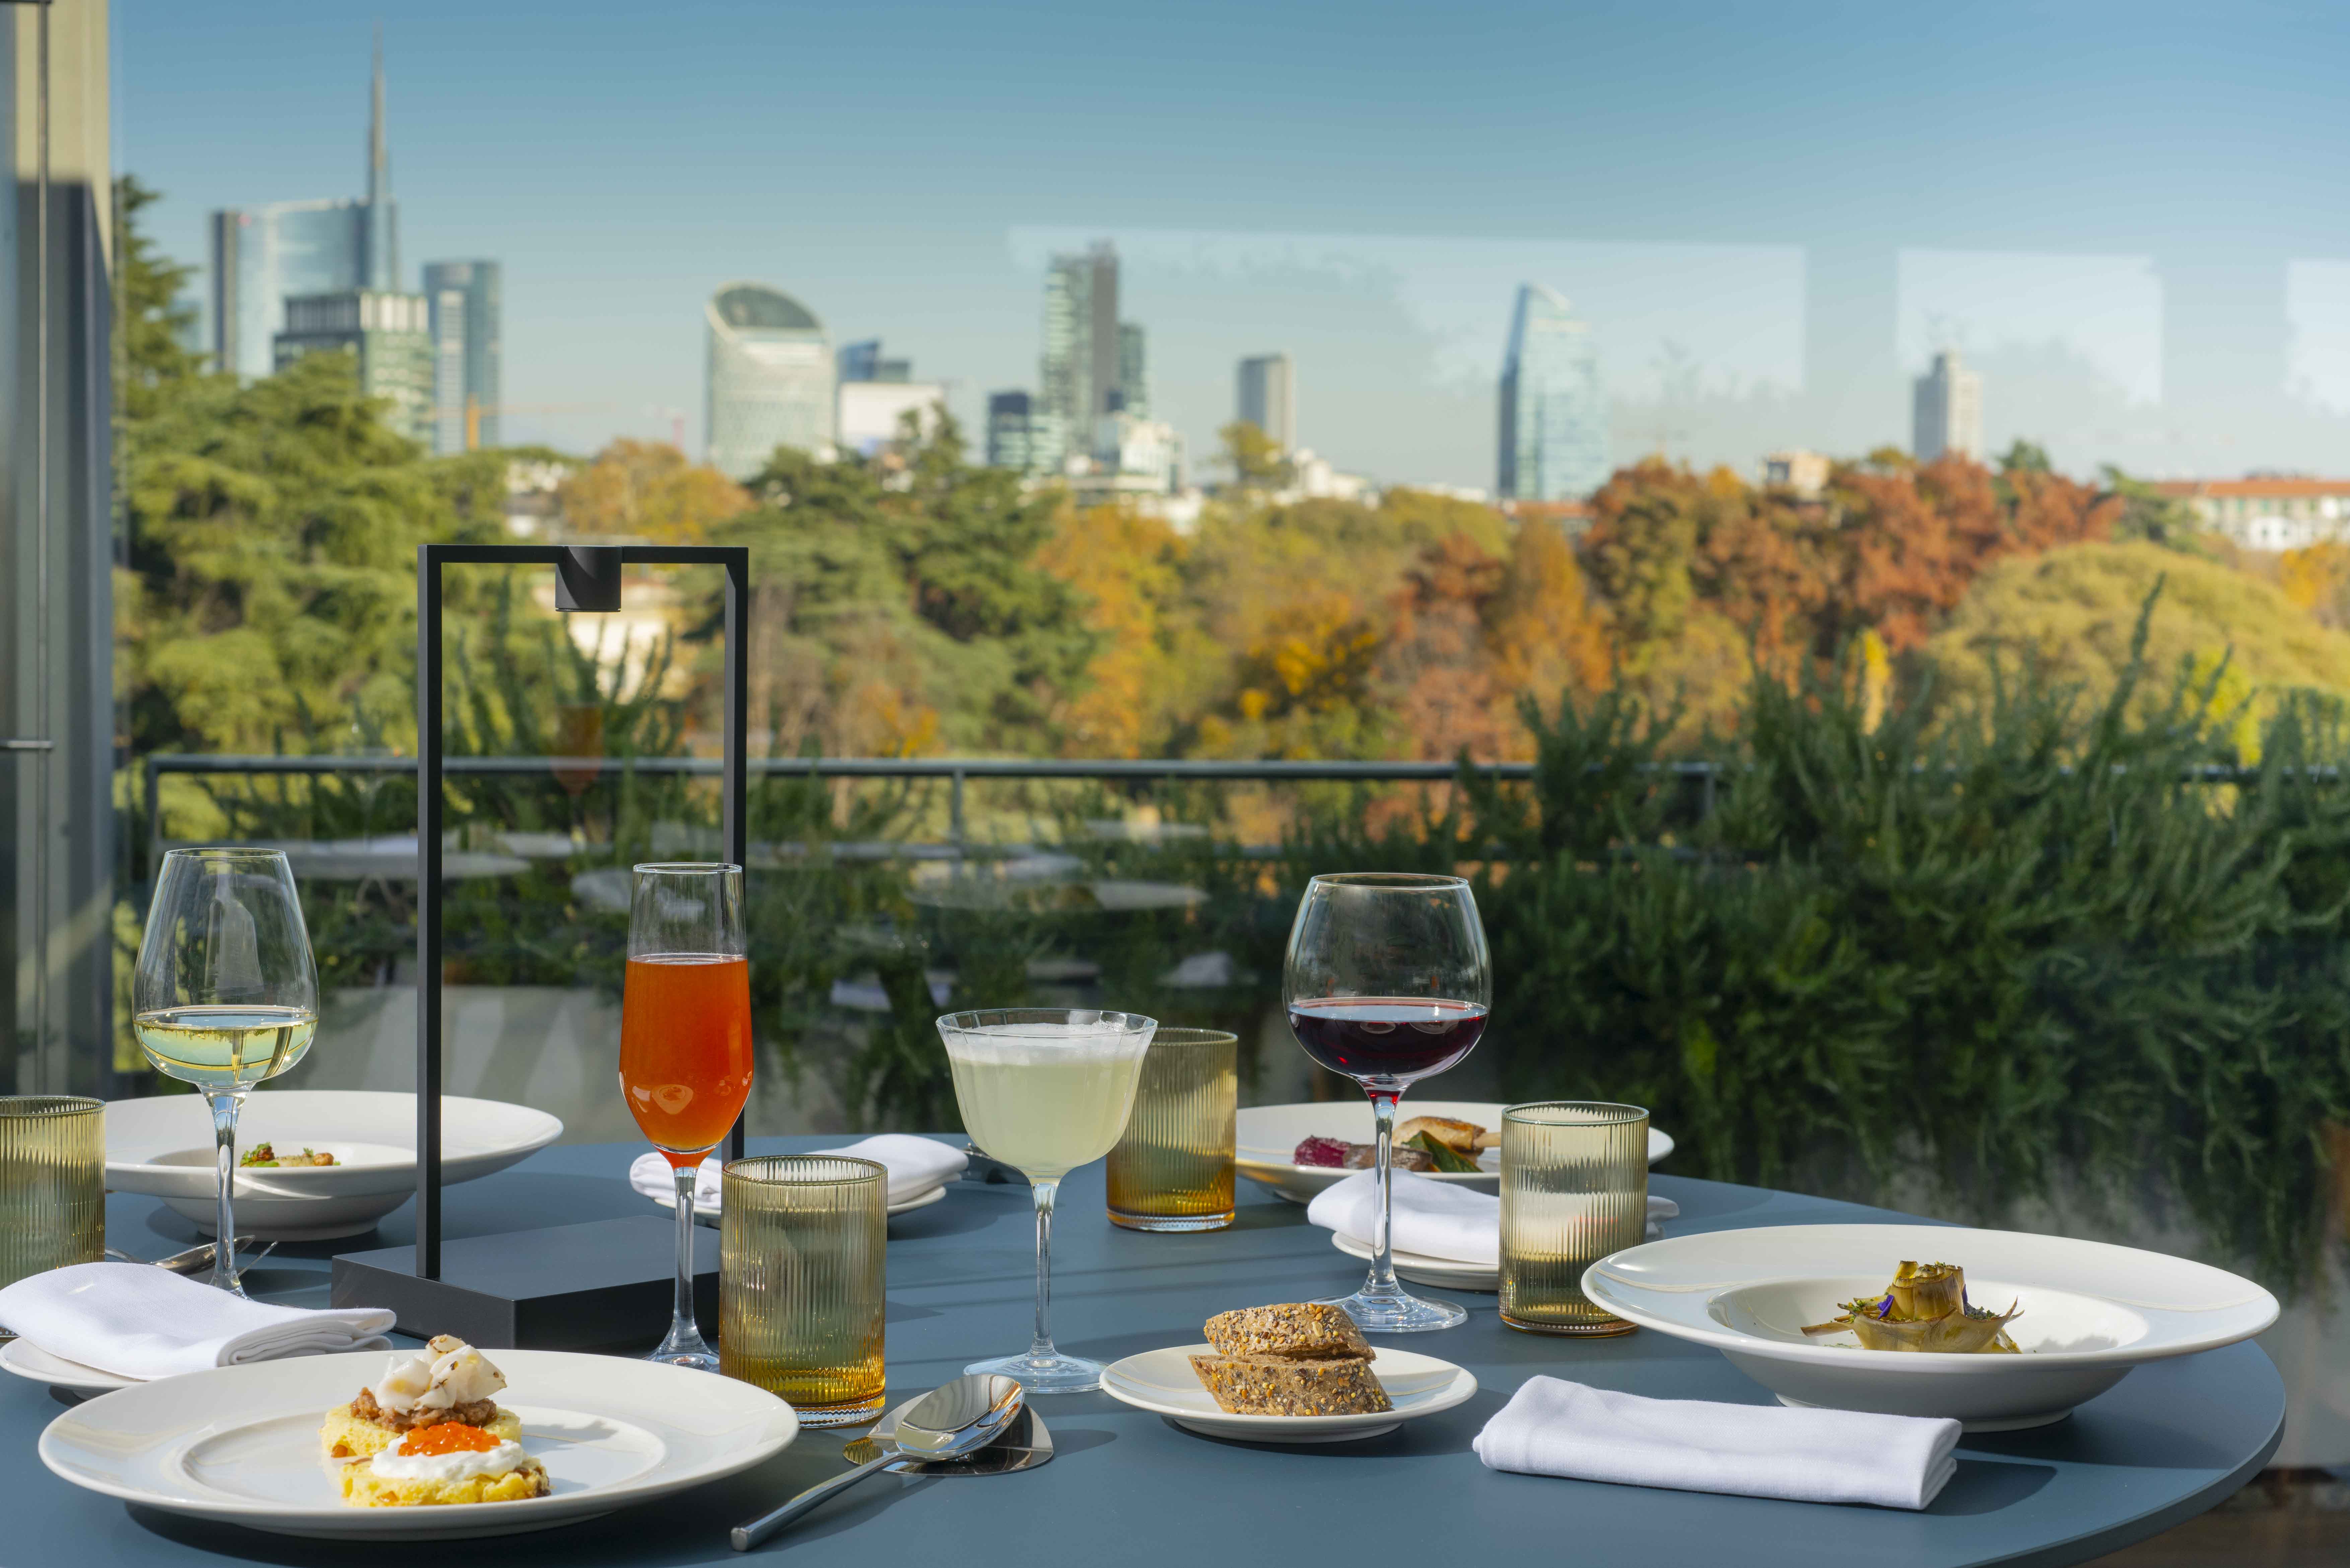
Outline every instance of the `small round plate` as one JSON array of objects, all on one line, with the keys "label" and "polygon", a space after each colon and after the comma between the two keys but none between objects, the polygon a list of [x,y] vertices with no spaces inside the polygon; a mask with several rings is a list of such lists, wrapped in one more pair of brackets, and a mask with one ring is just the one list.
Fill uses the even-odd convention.
[{"label": "small round plate", "polygon": [[[889,1206],[885,1210],[887,1217],[893,1217],[928,1207],[944,1199],[947,1195],[946,1183],[899,1203]],[[695,1211],[697,1222],[715,1228],[720,1223],[721,1207],[717,1202],[703,1203],[697,1201]],[[648,1195],[650,1200],[673,1212],[676,1204],[673,1196],[665,1194],[657,1196]]]},{"label": "small round plate", "polygon": [[22,1377],[85,1396],[90,1396],[135,1386],[140,1381],[59,1357],[22,1338],[15,1338],[0,1347],[0,1369]]},{"label": "small round plate", "polygon": [[1392,1411],[1317,1417],[1238,1415],[1223,1412],[1198,1377],[1189,1360],[1194,1355],[1214,1355],[1211,1345],[1198,1344],[1145,1352],[1114,1363],[1104,1371],[1101,1390],[1125,1404],[1170,1417],[1189,1429],[1213,1437],[1270,1444],[1323,1444],[1367,1439],[1393,1430],[1405,1422],[1450,1409],[1471,1398],[1479,1386],[1473,1375],[1459,1366],[1426,1355],[1382,1346],[1374,1348],[1372,1369],[1395,1407]]},{"label": "small round plate", "polygon": [[[1402,1279],[1440,1289],[1498,1293],[1501,1284],[1498,1267],[1430,1257],[1399,1251],[1392,1255],[1396,1273]],[[1367,1262],[1374,1257],[1370,1246],[1355,1239],[1334,1231],[1331,1241],[1338,1251]]]},{"label": "small round plate", "polygon": [[650,1362],[564,1352],[499,1350],[494,1359],[511,1381],[502,1401],[522,1417],[522,1445],[548,1469],[553,1493],[526,1501],[422,1507],[356,1508],[342,1502],[333,1469],[320,1459],[318,1428],[323,1413],[381,1374],[383,1356],[374,1352],[302,1357],[184,1374],[106,1393],[54,1418],[39,1438],[38,1455],[52,1472],[76,1485],[138,1505],[281,1534],[327,1539],[452,1540],[516,1533],[568,1524],[703,1484],[753,1467],[790,1444],[799,1428],[790,1405],[754,1385]]}]

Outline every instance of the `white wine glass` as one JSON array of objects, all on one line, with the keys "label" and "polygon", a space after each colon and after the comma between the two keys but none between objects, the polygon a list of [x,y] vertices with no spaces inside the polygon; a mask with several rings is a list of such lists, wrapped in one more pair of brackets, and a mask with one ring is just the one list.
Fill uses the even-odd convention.
[{"label": "white wine glass", "polygon": [[1130,1013],[1076,1009],[983,1009],[941,1016],[936,1023],[946,1047],[964,1128],[981,1151],[1024,1172],[1031,1179],[1036,1227],[1037,1280],[1034,1338],[1027,1353],[972,1364],[965,1373],[1011,1376],[1031,1393],[1080,1393],[1099,1387],[1103,1364],[1057,1351],[1050,1334],[1051,1221],[1059,1181],[1072,1169],[1107,1156],[1122,1136],[1133,1105],[1146,1052],[1158,1026],[1156,1021]]},{"label": "white wine glass", "polygon": [[1295,918],[1284,963],[1284,996],[1294,1036],[1313,1061],[1359,1084],[1371,1102],[1375,1118],[1377,1205],[1373,1264],[1362,1289],[1336,1302],[1367,1332],[1415,1332],[1450,1328],[1466,1321],[1466,1311],[1454,1303],[1412,1296],[1394,1274],[1391,1240],[1393,1135],[1398,1104],[1409,1084],[1453,1066],[1471,1053],[1483,1033],[1492,1000],[1491,963],[1486,939],[1470,884],[1459,877],[1367,872],[1312,877]]},{"label": "white wine glass", "polygon": [[235,1295],[244,1295],[234,1259],[233,1195],[236,1168],[235,1127],[245,1095],[256,1085],[296,1065],[312,1044],[317,1022],[317,983],[314,960],[290,866],[282,850],[216,846],[172,850],[163,856],[133,978],[133,1029],[143,1053],[158,1072],[193,1084],[209,1100],[215,1132],[218,1185],[213,1284]]}]

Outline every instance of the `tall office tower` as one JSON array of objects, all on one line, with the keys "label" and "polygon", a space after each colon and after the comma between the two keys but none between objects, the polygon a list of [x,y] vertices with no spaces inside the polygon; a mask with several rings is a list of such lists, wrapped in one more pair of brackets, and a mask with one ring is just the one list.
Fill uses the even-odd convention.
[{"label": "tall office tower", "polygon": [[1118,328],[1118,367],[1115,410],[1139,418],[1149,418],[1149,410],[1145,329],[1139,323],[1120,322]]},{"label": "tall office tower", "polygon": [[1518,292],[1500,390],[1499,495],[1507,499],[1535,501],[1580,500],[1597,489],[1610,474],[1607,410],[1596,349],[1588,325],[1573,315],[1566,300],[1546,286],[1526,284]]},{"label": "tall office tower", "polygon": [[1294,363],[1286,353],[1277,353],[1241,359],[1237,373],[1236,419],[1255,425],[1284,453],[1296,447]]},{"label": "tall office tower", "polygon": [[1050,262],[1046,277],[1037,417],[1032,427],[1037,445],[1034,455],[1039,470],[1059,470],[1067,457],[1087,455],[1097,419],[1113,410],[1110,395],[1118,389],[1119,346],[1118,306],[1118,265],[1113,244],[1098,241],[1087,253],[1057,255]]},{"label": "tall office tower", "polygon": [[985,436],[985,462],[990,466],[1025,473],[1033,470],[1032,441],[1033,399],[1028,391],[1016,389],[993,393],[988,398]]},{"label": "tall office tower", "polygon": [[399,285],[397,206],[390,193],[380,36],[374,64],[368,142],[366,198],[281,202],[251,208],[217,210],[211,216],[209,283],[215,368],[247,379],[273,373],[275,336],[286,325],[285,303],[287,298],[355,289],[396,290]]},{"label": "tall office tower", "polygon": [[1956,349],[1937,352],[1929,371],[1913,381],[1913,452],[1918,462],[1926,463],[1951,452],[1980,462],[1984,452],[1981,415],[1981,383],[1980,374],[1965,369]]},{"label": "tall office tower", "polygon": [[467,451],[468,411],[464,385],[466,349],[464,296],[454,288],[427,289],[428,327],[433,357],[431,412],[432,449],[436,456]]},{"label": "tall office tower", "polygon": [[356,357],[359,388],[366,396],[386,400],[385,422],[400,433],[421,443],[432,442],[435,358],[430,304],[423,296],[381,291],[347,289],[317,295],[291,296],[286,302],[286,327],[274,337],[273,369],[282,370],[300,358],[319,352],[349,351]]},{"label": "tall office tower", "polygon": [[794,447],[828,460],[834,452],[835,364],[822,323],[795,298],[765,285],[740,281],[722,287],[706,306],[707,349],[706,421],[707,461],[731,477],[743,481],[757,474],[778,446]]},{"label": "tall office tower", "polygon": [[837,378],[841,382],[867,382],[906,383],[911,380],[911,359],[884,358],[881,339],[875,338],[845,345],[836,356]]},{"label": "tall office tower", "polygon": [[[443,449],[436,433],[436,452],[498,447],[501,443],[500,407],[502,400],[502,269],[498,261],[481,259],[429,263],[423,268],[423,292],[433,309],[432,331],[437,351],[453,338],[462,341],[462,368],[454,399],[454,411],[461,417],[456,445]],[[452,409],[436,389],[438,431]],[[457,312],[457,319],[444,319],[444,309]]]}]

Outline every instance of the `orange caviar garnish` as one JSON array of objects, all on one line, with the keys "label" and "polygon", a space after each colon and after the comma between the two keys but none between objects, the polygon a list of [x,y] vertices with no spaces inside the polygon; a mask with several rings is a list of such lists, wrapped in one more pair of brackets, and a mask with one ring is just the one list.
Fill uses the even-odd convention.
[{"label": "orange caviar garnish", "polygon": [[483,1452],[494,1449],[502,1439],[494,1435],[464,1423],[445,1422],[409,1432],[401,1443],[399,1451],[407,1456],[427,1456],[463,1452]]}]

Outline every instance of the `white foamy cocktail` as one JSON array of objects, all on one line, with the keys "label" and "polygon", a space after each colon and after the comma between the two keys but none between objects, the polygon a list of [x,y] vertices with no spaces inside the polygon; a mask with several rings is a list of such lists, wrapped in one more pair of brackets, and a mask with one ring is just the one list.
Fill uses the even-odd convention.
[{"label": "white foamy cocktail", "polygon": [[1150,1031],[1137,1031],[1122,1016],[1116,1022],[992,1023],[971,1029],[941,1029],[965,1129],[982,1150],[1035,1179],[1054,1180],[1077,1167],[1106,1156],[1120,1137],[1132,1107]]}]

